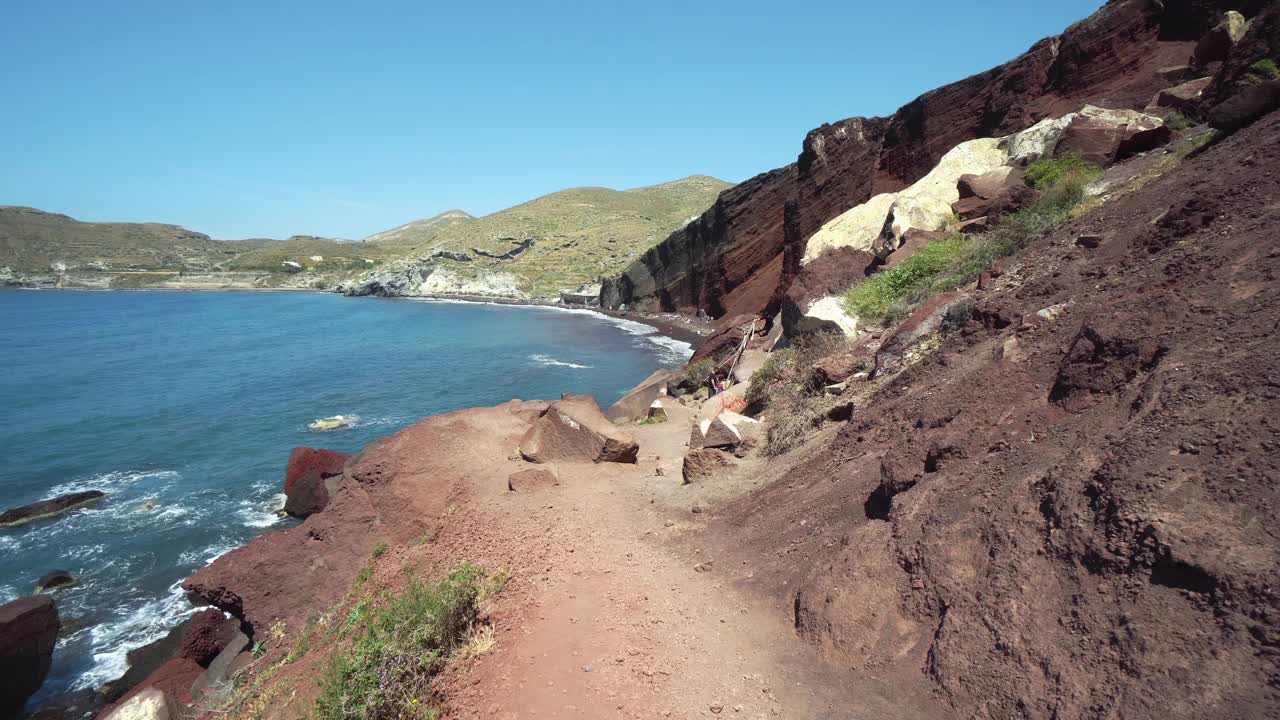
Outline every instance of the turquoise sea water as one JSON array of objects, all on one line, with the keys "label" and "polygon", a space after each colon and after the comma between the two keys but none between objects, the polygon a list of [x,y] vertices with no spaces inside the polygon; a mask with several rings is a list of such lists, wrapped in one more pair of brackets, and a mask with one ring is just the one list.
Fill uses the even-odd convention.
[{"label": "turquoise sea water", "polygon": [[[0,509],[76,490],[101,489],[111,494],[106,501],[57,520],[0,531],[0,602],[31,592],[38,577],[52,568],[70,570],[81,578],[80,585],[55,593],[61,617],[80,626],[60,639],[50,677],[36,699],[97,685],[124,672],[126,651],[158,638],[191,610],[177,586],[191,571],[283,521],[275,517],[288,452],[299,444],[351,451],[430,414],[520,398],[553,398],[567,391],[595,394],[604,408],[657,367],[679,364],[688,357],[688,345],[658,336],[650,327],[584,312],[464,303],[346,298],[327,294],[4,291],[0,294],[0,449]],[[310,421],[338,414],[358,417],[353,427],[329,432],[308,431]]]}]

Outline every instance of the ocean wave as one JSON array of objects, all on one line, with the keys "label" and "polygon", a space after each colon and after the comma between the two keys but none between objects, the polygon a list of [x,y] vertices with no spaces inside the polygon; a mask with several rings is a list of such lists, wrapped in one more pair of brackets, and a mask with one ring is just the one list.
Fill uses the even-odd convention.
[{"label": "ocean wave", "polygon": [[220,557],[238,548],[242,544],[231,542],[225,542],[197,550],[188,550],[180,555],[177,562],[181,566],[194,566],[201,565],[206,566],[212,563]]},{"label": "ocean wave", "polygon": [[125,470],[97,474],[84,478],[76,479],[51,488],[48,492],[49,497],[91,490],[100,490],[109,494],[114,494],[143,480],[158,481],[172,481],[181,477],[178,472],[169,470],[151,471],[135,471]]},{"label": "ocean wave", "polygon": [[546,355],[540,354],[529,355],[529,359],[541,365],[549,367],[563,367],[575,369],[590,369],[592,366],[561,361]]},{"label": "ocean wave", "polygon": [[239,503],[240,507],[236,510],[236,514],[242,521],[245,526],[256,528],[265,528],[276,524],[280,519],[278,511],[283,508],[286,498],[282,492],[274,495],[268,500],[264,502],[260,500],[244,500]]},{"label": "ocean wave", "polygon": [[566,307],[554,305],[533,305],[440,298],[404,298],[409,300],[432,303],[451,304],[501,305],[505,307],[535,311],[549,311],[584,315],[617,327],[630,334],[638,336],[656,346],[664,362],[672,364],[683,364],[693,355],[692,344],[660,334],[659,330],[652,325],[625,318],[620,318],[591,309]]},{"label": "ocean wave", "polygon": [[146,602],[122,618],[100,624],[87,629],[94,665],[75,680],[72,690],[95,688],[122,675],[128,668],[127,653],[163,637],[184,617],[198,610],[189,603],[178,582],[172,585],[165,596]]}]

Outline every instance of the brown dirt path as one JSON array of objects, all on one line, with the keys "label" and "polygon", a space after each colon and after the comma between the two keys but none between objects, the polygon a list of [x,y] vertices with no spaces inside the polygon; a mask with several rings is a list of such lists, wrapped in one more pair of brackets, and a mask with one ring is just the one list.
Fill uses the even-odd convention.
[{"label": "brown dirt path", "polygon": [[[915,679],[884,679],[828,664],[796,636],[786,599],[764,596],[727,582],[729,575],[701,546],[722,545],[700,515],[689,512],[694,493],[706,496],[706,489],[680,485],[680,463],[693,411],[676,406],[667,425],[628,428],[642,444],[641,462],[636,466],[609,465],[559,466],[560,485],[527,492],[507,492],[505,473],[525,464],[512,459],[490,478],[479,479],[473,499],[457,512],[432,555],[474,558],[493,567],[503,563],[512,569],[512,580],[490,609],[498,645],[478,659],[453,666],[439,682],[451,718],[631,718],[635,717],[836,718],[941,717]],[[734,494],[732,479],[713,494]]]}]

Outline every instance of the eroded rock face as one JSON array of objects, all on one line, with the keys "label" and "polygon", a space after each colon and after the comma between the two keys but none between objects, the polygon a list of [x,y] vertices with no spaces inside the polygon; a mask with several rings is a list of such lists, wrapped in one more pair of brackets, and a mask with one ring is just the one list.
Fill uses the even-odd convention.
[{"label": "eroded rock face", "polygon": [[0,606],[0,678],[0,716],[17,715],[29,697],[39,689],[49,671],[60,625],[58,613],[53,600],[44,594],[17,599]]},{"label": "eroded rock face", "polygon": [[1015,60],[983,73],[929,92],[884,119],[852,118],[811,131],[796,164],[757,177],[722,195],[717,205],[688,227],[667,238],[618,277],[607,282],[602,297],[604,305],[691,312],[702,309],[716,317],[741,314],[773,315],[790,281],[799,273],[809,237],[835,218],[881,194],[898,192],[925,176],[945,154],[967,140],[1002,136],[1030,127],[1045,117],[1074,110],[1095,97],[1121,107],[1139,108],[1168,83],[1157,71],[1183,59],[1192,48],[1188,42],[1177,58],[1164,51],[1161,38],[1196,41],[1214,24],[1226,3],[1194,0],[1162,0],[1162,11],[1136,1],[1108,3],[1091,17],[1070,27],[1063,35],[1041,41]]},{"label": "eroded rock face", "polygon": [[183,636],[181,648],[181,655],[192,660],[203,667],[208,667],[210,662],[218,656],[239,631],[237,622],[228,618],[220,610],[209,608],[196,614],[189,623]]},{"label": "eroded rock face", "polygon": [[297,447],[291,453],[287,467],[284,488],[286,497],[285,512],[295,517],[305,518],[324,509],[330,498],[330,479],[341,476],[345,464],[352,456],[332,450],[306,447]]},{"label": "eroded rock face", "polygon": [[553,403],[520,441],[520,453],[527,461],[538,463],[565,462],[606,462],[635,463],[638,455],[638,443],[611,423],[600,411],[593,398],[579,396]]},{"label": "eroded rock face", "polygon": [[785,335],[793,337],[819,332],[838,331],[851,336],[857,333],[857,320],[844,313],[841,301],[842,294],[865,277],[876,262],[876,258],[868,252],[848,247],[832,249],[813,262],[806,264],[786,292],[781,307],[781,314]]},{"label": "eroded rock face", "polygon": [[943,319],[951,308],[967,299],[963,293],[949,292],[934,296],[914,312],[885,340],[876,353],[873,378],[900,370],[919,358],[925,347],[941,330]]},{"label": "eroded rock face", "polygon": [[1197,67],[1203,67],[1211,63],[1225,61],[1234,46],[1244,38],[1247,28],[1247,22],[1244,16],[1235,10],[1230,10],[1224,14],[1219,22],[1205,34],[1197,44],[1192,55],[1192,64]]},{"label": "eroded rock face", "polygon": [[753,336],[763,340],[766,323],[763,318],[747,315],[738,315],[721,322],[718,329],[697,348],[690,360],[690,364],[706,359],[712,359],[718,363],[725,360],[739,347],[744,336],[744,328],[750,329],[754,326]]}]

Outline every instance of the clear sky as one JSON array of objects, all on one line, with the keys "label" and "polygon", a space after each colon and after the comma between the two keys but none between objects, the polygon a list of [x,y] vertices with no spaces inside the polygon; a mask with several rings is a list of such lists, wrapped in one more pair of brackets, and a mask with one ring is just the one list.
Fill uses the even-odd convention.
[{"label": "clear sky", "polygon": [[1094,11],[1103,0],[991,0],[978,4],[950,0],[773,2],[705,0],[614,2],[350,1],[179,2],[11,0],[0,18],[0,204],[30,205],[87,220],[168,221],[223,238],[316,235],[355,238],[455,207],[483,215],[565,187],[593,185],[627,188],[703,173],[735,182],[794,160],[808,129],[852,115],[885,115],[924,91],[997,65]]}]

